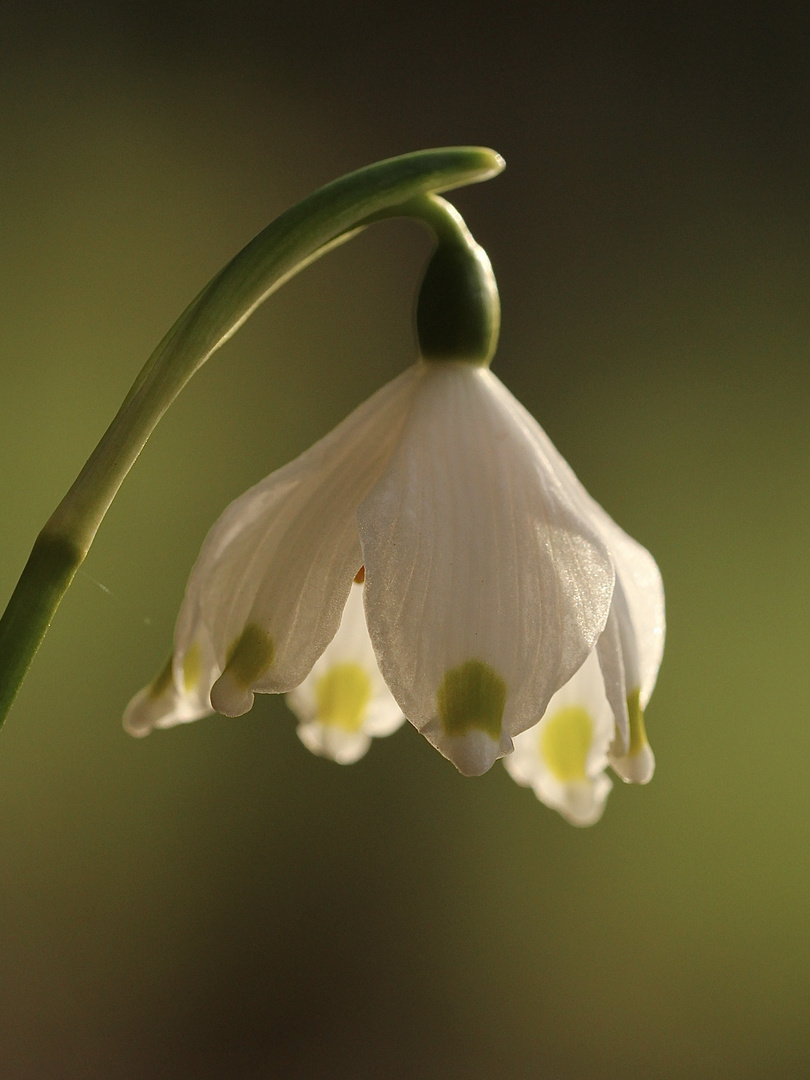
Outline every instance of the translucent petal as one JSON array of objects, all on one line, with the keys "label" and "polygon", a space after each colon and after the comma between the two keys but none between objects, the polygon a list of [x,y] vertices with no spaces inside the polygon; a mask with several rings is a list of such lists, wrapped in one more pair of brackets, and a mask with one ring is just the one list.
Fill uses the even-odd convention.
[{"label": "translucent petal", "polygon": [[287,695],[287,703],[300,720],[298,733],[303,743],[314,752],[343,764],[353,763],[367,752],[372,738],[391,734],[406,720],[382,678],[367,631],[363,602],[363,585],[353,584],[337,633],[302,684]]},{"label": "translucent petal", "polygon": [[612,710],[605,695],[600,666],[594,651],[566,685],[553,696],[541,721],[534,727],[516,736],[514,753],[504,759],[504,766],[516,782],[533,788],[538,799],[575,825],[584,826],[594,824],[602,815],[612,784],[606,773],[608,747],[613,737],[614,725]]},{"label": "translucent petal", "polygon": [[[541,453],[564,483],[569,495],[601,535],[609,550],[616,571],[616,582],[608,625],[599,643],[599,654],[609,699],[614,709],[616,724],[616,741],[611,762],[623,779],[646,783],[652,776],[654,758],[644,735],[639,743],[639,732],[643,732],[643,713],[654,688],[663,653],[665,633],[665,610],[663,584],[656,562],[647,550],[623,531],[585,489],[534,418],[516,401],[515,406]],[[640,711],[635,717],[641,723],[631,723],[626,702],[637,693]],[[634,737],[635,729],[636,753],[630,746],[630,760],[625,761],[624,752]]]},{"label": "translucent petal", "polygon": [[643,785],[648,783],[652,780],[655,769],[655,758],[651,747],[646,740],[636,753],[619,756],[610,755],[610,764],[614,771],[624,782]]},{"label": "translucent petal", "polygon": [[597,644],[597,654],[604,682],[606,695],[613,711],[616,728],[613,748],[617,754],[622,755],[628,752],[630,739],[626,681],[621,639],[616,611],[614,589],[614,599],[606,627]]},{"label": "translucent petal", "polygon": [[128,733],[137,737],[145,736],[155,728],[168,728],[178,724],[190,722],[211,714],[214,710],[210,702],[210,689],[220,672],[210,642],[202,626],[198,636],[184,649],[173,654],[166,666],[153,682],[138,693],[129,703],[123,716],[123,726]]},{"label": "translucent petal", "polygon": [[627,783],[647,784],[652,778],[655,768],[655,758],[646,736],[643,707],[641,707],[639,690],[634,690],[628,696],[629,732],[630,736],[628,748],[624,753],[616,747],[611,748],[609,755],[611,767]]},{"label": "translucent petal", "polygon": [[254,691],[282,693],[300,684],[337,629],[352,580],[362,562],[354,514],[357,506],[380,476],[404,423],[417,379],[415,368],[411,368],[366,401],[333,431],[299,457],[258,484],[228,507],[207,536],[188,584],[178,623],[176,648],[182,652],[203,626],[210,639],[222,674],[211,690],[213,706],[228,715],[238,715],[251,708]]},{"label": "translucent petal", "polygon": [[131,735],[139,738],[148,734],[156,727],[169,727],[198,719],[204,714],[190,710],[184,696],[177,692],[172,682],[168,681],[164,686],[159,686],[159,676],[153,684],[146,686],[134,696],[126,707],[123,718],[124,729]]},{"label": "translucent petal", "polygon": [[351,733],[342,731],[334,726],[311,723],[299,725],[297,729],[298,736],[305,747],[317,756],[329,758],[339,764],[346,765],[353,764],[367,753],[371,745],[371,737],[363,731]]},{"label": "translucent petal", "polygon": [[630,689],[639,689],[643,709],[648,703],[655,685],[663,654],[665,637],[665,606],[663,584],[658,567],[653,557],[643,546],[626,534],[586,492],[594,518],[611,551],[615,567],[618,586],[615,601],[622,637],[627,683]]},{"label": "translucent petal", "polygon": [[641,693],[642,707],[646,707],[653,690],[663,654],[665,631],[665,609],[663,583],[655,560],[645,548],[622,530],[587,491],[538,423],[519,403],[515,402],[516,409],[545,459],[565,486],[569,495],[601,535],[610,552],[615,567],[617,584],[624,598],[618,602],[628,686],[637,686]]},{"label": "translucent petal", "polygon": [[647,739],[639,677],[637,639],[630,616],[621,580],[617,578],[611,610],[606,628],[599,641],[597,649],[607,695],[616,718],[616,736],[609,755],[611,766],[625,782],[645,784],[652,780],[656,761]]},{"label": "translucent petal", "polygon": [[463,364],[424,365],[409,418],[383,476],[359,507],[357,515],[366,572],[366,610],[371,636],[383,676],[406,715],[464,774],[479,774],[511,749],[511,737],[535,723],[555,691],[583,664],[606,623],[615,575],[609,552],[525,427],[524,410],[489,371]]}]

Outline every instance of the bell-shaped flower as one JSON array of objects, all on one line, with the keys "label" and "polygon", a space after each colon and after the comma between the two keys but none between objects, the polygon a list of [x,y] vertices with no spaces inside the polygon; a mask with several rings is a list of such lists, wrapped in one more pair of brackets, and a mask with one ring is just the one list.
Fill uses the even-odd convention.
[{"label": "bell-shaped flower", "polygon": [[504,764],[511,777],[521,785],[532,787],[539,800],[575,825],[584,826],[594,824],[602,815],[612,783],[606,773],[609,749],[614,739],[616,728],[612,709],[606,698],[603,676],[595,650],[574,676],[553,696],[543,717],[537,725],[515,737],[513,753],[504,759]]},{"label": "bell-shaped flower", "polygon": [[335,636],[356,574],[365,566],[364,614],[381,675],[404,715],[465,774],[480,774],[512,749],[514,737],[537,723],[555,693],[573,677],[596,647],[616,725],[612,762],[628,780],[648,771],[641,711],[653,687],[663,645],[663,593],[655,561],[617,527],[589,496],[533,418],[486,367],[460,362],[420,361],[366,401],[325,438],[232,503],[209,533],[189,581],[176,630],[171,672],[131,702],[126,718],[127,729],[139,732],[192,719],[213,708],[230,716],[247,712],[256,692],[288,692],[302,684]]},{"label": "bell-shaped flower", "polygon": [[369,750],[372,738],[391,735],[406,719],[387,687],[380,672],[367,630],[363,605],[363,585],[357,580],[351,588],[338,631],[303,682],[286,696],[287,703],[299,719],[298,734],[304,745],[314,753],[330,758],[341,764],[353,764]]}]

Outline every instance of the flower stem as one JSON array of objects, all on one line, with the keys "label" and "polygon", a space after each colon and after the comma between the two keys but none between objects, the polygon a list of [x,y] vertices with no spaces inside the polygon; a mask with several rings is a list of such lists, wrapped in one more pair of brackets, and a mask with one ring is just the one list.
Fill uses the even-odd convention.
[{"label": "flower stem", "polygon": [[492,178],[503,168],[503,160],[492,150],[471,146],[422,151],[379,162],[327,184],[276,219],[237,254],[200,292],[161,341],[138,376],[111,425],[40,534],[0,623],[0,725],[4,720],[64,594],[87,553],[104,516],[120,486],[162,415],[194,374],[272,292],[302,268],[373,221],[404,214],[424,218],[439,236],[444,228],[454,229],[454,223],[434,201],[420,197]]}]

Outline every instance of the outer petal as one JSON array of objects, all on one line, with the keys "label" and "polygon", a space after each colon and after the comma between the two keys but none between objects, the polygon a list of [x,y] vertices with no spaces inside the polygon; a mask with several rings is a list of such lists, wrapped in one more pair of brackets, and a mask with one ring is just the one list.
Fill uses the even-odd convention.
[{"label": "outer petal", "polygon": [[383,476],[357,510],[366,573],[366,611],[370,633],[384,677],[407,717],[465,774],[479,774],[512,749],[511,737],[534,724],[555,691],[570,679],[594,647],[607,619],[614,579],[613,565],[606,547],[526,429],[523,410],[490,371],[464,364],[424,365],[409,419]]},{"label": "outer petal", "polygon": [[281,692],[299,685],[337,630],[351,583],[362,562],[354,511],[381,474],[405,421],[417,378],[412,367],[350,414],[336,429],[295,460],[265,479],[229,506],[209,533],[189,580],[176,634],[176,653],[182,655],[200,633],[208,634],[221,675],[211,690],[212,706],[228,715],[238,715],[251,708],[254,691]]},{"label": "outer petal", "polygon": [[619,587],[618,582],[606,627],[597,644],[597,654],[605,686],[606,695],[613,711],[616,728],[613,749],[617,754],[624,755],[629,750],[630,738],[630,727],[625,669],[621,637],[616,609],[616,592]]},{"label": "outer petal", "polygon": [[124,713],[123,722],[125,730],[137,737],[145,736],[154,728],[167,728],[206,716],[214,711],[210,701],[210,690],[220,671],[209,639],[202,624],[197,626],[198,634],[183,651],[176,651],[158,677],[131,700]]},{"label": "outer petal", "polygon": [[634,630],[621,580],[617,578],[616,586],[607,626],[597,646],[597,650],[607,693],[616,721],[616,737],[609,753],[610,763],[619,776],[627,782],[646,784],[652,779],[656,761],[647,740],[639,685],[638,640]]},{"label": "outer petal", "polygon": [[615,565],[618,588],[615,601],[621,629],[628,687],[639,691],[642,709],[646,707],[653,691],[663,655],[665,636],[665,608],[663,584],[658,566],[650,553],[640,544],[625,533],[586,492],[594,519],[609,546]]},{"label": "outer petal", "polygon": [[566,685],[552,697],[544,716],[536,726],[516,736],[514,753],[504,759],[505,768],[516,782],[533,788],[538,799],[575,825],[584,826],[594,824],[602,816],[606,798],[613,784],[605,773],[608,748],[613,738],[614,726],[612,711],[605,694],[599,662],[594,651]]},{"label": "outer petal", "polygon": [[368,751],[372,738],[390,735],[406,720],[382,678],[367,631],[363,603],[363,586],[355,583],[351,589],[338,632],[300,686],[287,695],[287,703],[300,719],[298,734],[304,744],[314,752],[343,764],[353,763]]},{"label": "outer petal", "polygon": [[531,415],[518,404],[526,428],[531,431],[540,451],[566,484],[566,488],[607,544],[615,567],[616,581],[609,622],[599,644],[599,657],[605,679],[608,698],[613,706],[617,729],[617,739],[610,756],[612,766],[622,778],[629,782],[646,783],[653,777],[654,757],[647,741],[644,725],[644,711],[654,688],[663,653],[665,633],[665,610],[663,584],[656,562],[647,550],[624,532],[589,494]]},{"label": "outer petal", "polygon": [[609,545],[616,569],[616,584],[608,625],[599,644],[599,655],[605,679],[607,693],[613,707],[617,726],[617,740],[610,753],[610,763],[619,776],[627,782],[646,784],[653,778],[655,758],[646,736],[644,711],[654,688],[663,654],[665,634],[665,613],[663,583],[655,560],[645,548],[626,534],[587,493],[583,492],[590,505],[593,516]]}]

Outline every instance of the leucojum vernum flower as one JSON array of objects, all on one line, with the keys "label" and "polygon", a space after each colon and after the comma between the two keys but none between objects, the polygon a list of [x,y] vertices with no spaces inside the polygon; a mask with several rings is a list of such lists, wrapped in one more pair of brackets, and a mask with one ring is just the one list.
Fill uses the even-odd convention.
[{"label": "leucojum vernum flower", "polygon": [[261,481],[230,505],[211,529],[191,573],[176,627],[172,656],[163,673],[132,700],[125,713],[124,727],[136,736],[219,712],[234,717],[251,709],[255,693],[286,693],[303,743],[314,752],[348,764],[366,753],[373,738],[391,734],[406,719],[465,775],[483,774],[501,757],[511,776],[571,822],[587,826],[600,818],[610,786],[608,766],[625,781],[644,784],[651,779],[655,761],[645,734],[644,711],[655,683],[664,644],[664,592],[656,562],[588,494],[540,426],[489,369],[499,322],[497,292],[488,259],[447,203],[432,199],[456,229],[443,237],[425,275],[416,314],[421,357],[305,453]]}]

